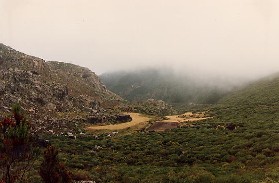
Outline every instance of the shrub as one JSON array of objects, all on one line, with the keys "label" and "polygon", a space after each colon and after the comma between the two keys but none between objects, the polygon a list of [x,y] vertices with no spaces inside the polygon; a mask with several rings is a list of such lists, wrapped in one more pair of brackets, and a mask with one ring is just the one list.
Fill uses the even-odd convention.
[{"label": "shrub", "polygon": [[13,115],[12,117],[7,117],[3,119],[0,123],[0,168],[2,169],[0,172],[0,181],[7,183],[22,182],[26,177],[27,172],[33,167],[31,162],[37,153],[32,136],[30,132],[30,123],[26,119],[23,114],[23,112],[19,105],[15,105],[12,109]]},{"label": "shrub", "polygon": [[52,146],[48,146],[44,153],[44,159],[41,165],[40,170],[40,175],[45,183],[68,183],[72,182],[71,177],[71,173],[66,169],[64,165],[59,162],[58,157],[58,151]]}]

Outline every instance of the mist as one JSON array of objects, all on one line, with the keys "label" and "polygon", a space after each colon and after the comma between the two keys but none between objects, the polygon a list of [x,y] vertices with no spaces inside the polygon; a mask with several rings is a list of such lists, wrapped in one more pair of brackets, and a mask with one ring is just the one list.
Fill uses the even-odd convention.
[{"label": "mist", "polygon": [[188,0],[178,0],[174,1],[162,0],[78,0],[50,0],[46,1],[40,0],[0,0],[0,42],[10,46],[22,52],[49,60],[68,62],[87,67],[98,74],[120,70],[129,70],[150,67],[166,67],[182,73],[187,71],[205,78],[211,77],[240,78],[256,79],[278,71],[279,65],[279,53],[277,49],[279,41],[279,2],[275,0],[235,0],[231,1],[217,0],[198,0],[194,1]]}]

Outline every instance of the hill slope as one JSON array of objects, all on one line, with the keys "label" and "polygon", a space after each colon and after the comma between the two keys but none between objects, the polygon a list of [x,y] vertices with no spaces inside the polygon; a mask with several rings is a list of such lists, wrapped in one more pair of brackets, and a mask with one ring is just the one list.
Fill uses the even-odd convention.
[{"label": "hill slope", "polygon": [[275,105],[279,103],[279,74],[275,74],[257,81],[252,83],[245,87],[239,90],[234,92],[220,100],[221,105],[222,104],[229,105]]},{"label": "hill slope", "polygon": [[213,115],[218,116],[218,120],[226,123],[231,122],[238,124],[242,124],[253,126],[249,128],[256,127],[265,130],[274,130],[278,129],[279,121],[279,74],[274,74],[274,75],[267,77],[252,83],[243,88],[228,95],[220,100],[218,104],[219,104],[215,109]]},{"label": "hill slope", "polygon": [[18,102],[26,110],[33,114],[32,119],[41,120],[41,123],[52,121],[58,121],[52,118],[58,117],[66,120],[74,120],[68,117],[75,118],[79,117],[81,113],[89,113],[93,110],[98,110],[108,104],[118,102],[122,100],[120,97],[106,89],[106,88],[100,81],[96,74],[86,68],[71,64],[59,62],[47,62],[39,58],[38,58],[24,54],[2,44],[0,44],[0,96],[1,102],[0,111],[9,111],[11,105]]}]

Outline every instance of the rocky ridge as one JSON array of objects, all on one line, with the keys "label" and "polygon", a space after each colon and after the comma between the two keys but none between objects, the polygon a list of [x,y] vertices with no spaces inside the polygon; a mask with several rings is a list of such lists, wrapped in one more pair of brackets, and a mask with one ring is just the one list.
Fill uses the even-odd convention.
[{"label": "rocky ridge", "polygon": [[2,44],[0,44],[0,97],[1,103],[0,110],[2,115],[9,113],[11,105],[18,102],[27,112],[37,131],[48,131],[52,133],[61,133],[73,130],[83,122],[87,121],[87,116],[91,116],[95,114],[105,113],[107,109],[116,106],[123,101],[120,97],[106,89],[95,73],[86,68],[72,64],[60,62],[46,61],[39,58],[27,55]]}]

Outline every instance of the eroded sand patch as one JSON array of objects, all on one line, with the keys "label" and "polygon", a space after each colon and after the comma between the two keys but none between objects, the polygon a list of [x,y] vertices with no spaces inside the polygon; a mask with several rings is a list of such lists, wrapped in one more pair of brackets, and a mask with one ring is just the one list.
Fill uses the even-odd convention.
[{"label": "eroded sand patch", "polygon": [[110,125],[93,125],[86,128],[86,129],[91,131],[98,130],[121,130],[136,126],[142,124],[147,124],[148,122],[151,118],[144,116],[138,113],[125,113],[132,117],[132,121],[130,122],[123,123]]},{"label": "eroded sand patch", "polygon": [[180,115],[166,116],[167,119],[161,121],[164,122],[180,122],[178,123],[185,122],[192,122],[204,120],[210,118],[205,115],[205,112],[201,112],[195,113],[191,112],[187,112],[185,113]]}]

